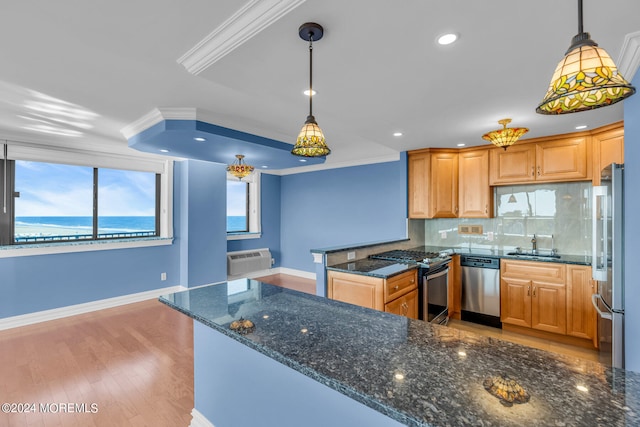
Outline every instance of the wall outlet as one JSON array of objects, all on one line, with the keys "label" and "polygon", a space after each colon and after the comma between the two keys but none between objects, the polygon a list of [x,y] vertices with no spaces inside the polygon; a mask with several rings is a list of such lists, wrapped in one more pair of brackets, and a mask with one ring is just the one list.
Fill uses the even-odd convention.
[{"label": "wall outlet", "polygon": [[354,251],[350,252],[348,252],[347,254],[347,258],[348,262],[350,260],[354,260],[356,257],[356,252]]},{"label": "wall outlet", "polygon": [[165,281],[167,280],[167,276],[166,272],[162,272],[161,275],[161,281]]}]

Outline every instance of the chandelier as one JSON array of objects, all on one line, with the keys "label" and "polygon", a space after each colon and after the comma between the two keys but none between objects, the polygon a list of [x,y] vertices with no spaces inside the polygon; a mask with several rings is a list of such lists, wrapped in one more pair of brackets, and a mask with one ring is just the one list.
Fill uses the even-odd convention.
[{"label": "chandelier", "polygon": [[506,118],[498,121],[499,124],[503,125],[503,128],[491,131],[483,135],[482,138],[492,143],[493,144],[506,150],[508,146],[512,145],[524,134],[530,130],[527,128],[507,128],[507,124],[511,122],[511,118]]},{"label": "chandelier", "polygon": [[540,114],[555,115],[584,111],[614,104],[634,94],[636,89],[620,75],[614,62],[605,50],[599,47],[596,42],[591,39],[589,33],[583,31],[582,0],[578,0],[578,34],[573,37],[571,44],[564,57],[559,63],[553,75],[547,92],[543,100],[535,111]]},{"label": "chandelier", "polygon": [[233,164],[228,165],[226,169],[227,172],[241,180],[243,178],[250,174],[255,170],[254,166],[249,165],[244,162],[244,155],[236,154],[236,159]]},{"label": "chandelier", "polygon": [[309,46],[309,114],[297,138],[296,143],[291,152],[295,155],[305,157],[319,157],[328,155],[331,151],[326,144],[324,134],[318,125],[312,112],[312,98],[313,94],[312,81],[312,60],[313,42],[321,39],[323,35],[323,27],[316,23],[305,23],[299,27],[299,36],[304,40],[309,40]]}]

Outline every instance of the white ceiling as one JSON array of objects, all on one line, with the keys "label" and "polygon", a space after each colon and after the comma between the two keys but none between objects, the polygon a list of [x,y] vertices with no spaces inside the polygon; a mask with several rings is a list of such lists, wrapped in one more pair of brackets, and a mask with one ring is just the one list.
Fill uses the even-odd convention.
[{"label": "white ceiling", "polygon": [[[311,20],[325,28],[324,38],[314,44],[314,114],[332,150],[325,168],[397,158],[399,152],[424,147],[447,147],[483,145],[482,134],[499,127],[497,120],[510,116],[513,126],[531,128],[526,138],[572,132],[579,123],[594,128],[623,119],[623,103],[588,112],[558,116],[543,116],[534,112],[545,93],[552,73],[577,31],[577,2],[552,0],[523,1],[503,0],[398,0],[298,0],[298,5],[196,75],[189,72],[177,60],[242,8],[280,2],[272,0],[233,1],[229,0],[139,0],[131,2],[35,1],[3,2],[0,32],[0,138],[76,146],[105,144],[115,150],[130,150],[121,130],[157,108],[194,107],[210,123],[292,144],[308,113],[308,99],[301,93],[308,84],[308,45],[298,37],[298,26]],[[584,29],[618,62],[626,35],[640,31],[640,2],[636,0],[609,0],[604,11],[601,1],[584,0]],[[453,46],[436,46],[437,35],[452,31],[461,36]],[[402,138],[391,135],[401,130]]]}]

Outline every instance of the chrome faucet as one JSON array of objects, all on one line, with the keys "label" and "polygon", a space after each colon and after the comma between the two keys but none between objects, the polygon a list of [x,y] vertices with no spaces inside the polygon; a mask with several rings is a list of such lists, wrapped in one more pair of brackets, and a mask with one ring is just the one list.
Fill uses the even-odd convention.
[{"label": "chrome faucet", "polygon": [[532,240],[531,238],[532,249],[532,253],[537,253],[537,242],[535,234],[534,233]]}]

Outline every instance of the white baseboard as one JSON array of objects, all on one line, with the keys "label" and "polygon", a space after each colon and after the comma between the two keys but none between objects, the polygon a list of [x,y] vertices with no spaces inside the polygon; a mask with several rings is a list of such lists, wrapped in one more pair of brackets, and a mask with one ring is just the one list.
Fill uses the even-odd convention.
[{"label": "white baseboard", "polygon": [[258,271],[237,276],[228,276],[228,280],[235,280],[241,278],[248,278],[250,279],[265,276],[276,274],[286,274],[309,279],[316,280],[316,274],[314,273],[298,270],[282,267],[278,267],[265,270]]},{"label": "white baseboard", "polygon": [[173,286],[164,288],[111,298],[58,308],[32,313],[0,319],[0,330],[4,330],[8,329],[71,316],[137,302],[156,298],[162,295],[187,290],[188,288],[181,286]]},{"label": "white baseboard", "polygon": [[205,416],[200,413],[197,409],[193,408],[191,412],[192,418],[192,420],[189,426],[190,427],[215,427]]}]

